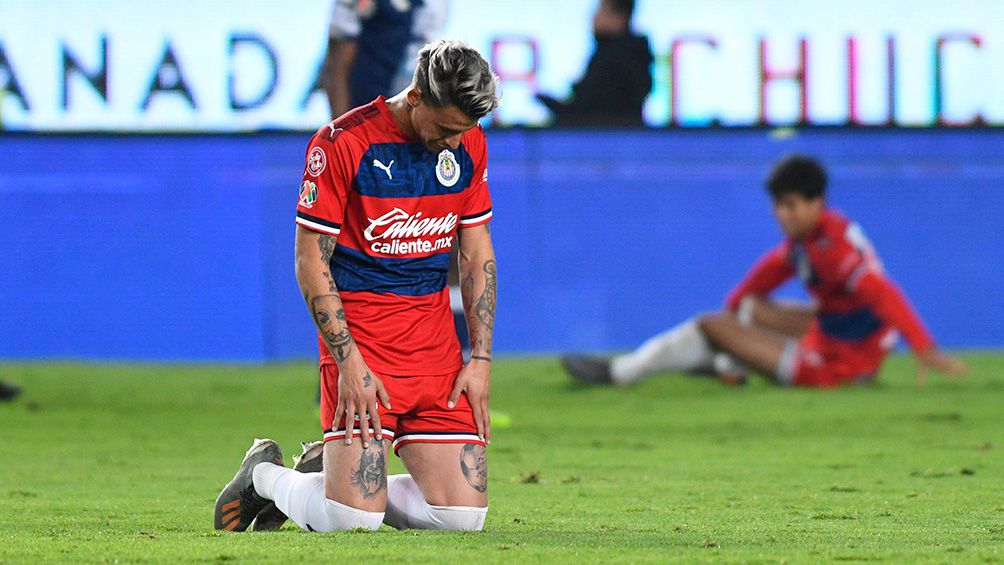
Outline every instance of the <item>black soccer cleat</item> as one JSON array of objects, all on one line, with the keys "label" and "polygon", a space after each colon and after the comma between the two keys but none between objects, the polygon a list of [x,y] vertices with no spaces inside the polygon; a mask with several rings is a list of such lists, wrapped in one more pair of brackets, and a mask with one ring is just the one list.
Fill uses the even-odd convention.
[{"label": "black soccer cleat", "polygon": [[[293,470],[304,473],[323,472],[323,440],[314,442],[301,442],[303,452],[294,458]],[[270,501],[258,514],[251,524],[251,531],[263,531],[278,530],[285,523],[288,518],[283,512],[276,507],[275,503]]]},{"label": "black soccer cleat", "polygon": [[610,362],[609,358],[597,356],[579,355],[565,355],[561,357],[561,364],[570,375],[577,380],[585,383],[594,384],[607,384],[612,383],[612,378],[610,370]]},{"label": "black soccer cleat", "polygon": [[223,489],[216,500],[214,515],[214,526],[215,530],[236,531],[245,531],[257,515],[270,501],[258,495],[255,491],[253,483],[253,468],[260,463],[272,463],[283,466],[281,448],[271,439],[256,439],[248,450],[235,476]]}]

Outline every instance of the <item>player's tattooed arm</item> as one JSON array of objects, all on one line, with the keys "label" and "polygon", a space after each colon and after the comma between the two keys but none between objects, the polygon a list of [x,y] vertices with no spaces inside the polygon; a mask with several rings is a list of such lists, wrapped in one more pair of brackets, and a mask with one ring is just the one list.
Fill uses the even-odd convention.
[{"label": "player's tattooed arm", "polygon": [[310,311],[316,325],[336,362],[340,364],[348,358],[355,344],[354,340],[348,327],[343,307],[339,295],[337,293],[317,296],[310,298]]},{"label": "player's tattooed arm", "polygon": [[[471,361],[465,365],[457,377],[447,403],[448,408],[456,406],[461,394],[465,394],[472,411],[479,438],[486,443],[490,441],[490,418],[489,407],[492,344],[497,292],[496,263],[490,235],[487,225],[461,229],[460,239],[459,267],[465,315],[467,321],[471,346]],[[477,469],[477,461],[472,461],[468,469]]]},{"label": "player's tattooed arm", "polygon": [[488,225],[461,230],[459,262],[461,279],[461,289],[473,356],[491,358],[497,290],[497,275],[496,264]]},{"label": "player's tattooed arm", "polygon": [[[296,266],[297,276],[306,304],[322,338],[336,361],[340,364],[348,359],[355,349],[355,342],[349,329],[341,299],[331,271],[330,262],[336,247],[337,240],[336,236],[314,233],[298,228],[296,255]],[[367,374],[363,380],[371,380]]]},{"label": "player's tattooed arm", "polygon": [[476,285],[474,273],[465,274],[461,286],[461,290],[464,300],[466,317],[473,351],[490,355],[492,351],[492,341],[496,303],[497,274],[495,259],[490,259],[481,264],[481,269],[484,279],[484,285],[480,290],[480,296],[474,299]]},{"label": "player's tattooed arm", "polygon": [[[370,446],[370,429],[375,431],[375,439],[380,440],[382,431],[377,403],[390,410],[390,398],[379,377],[370,371],[352,334],[333,274],[331,265],[338,239],[332,235],[321,234],[298,226],[296,233],[296,276],[311,316],[315,323],[322,341],[338,366],[338,394],[332,426],[340,426],[347,422],[369,422],[369,426],[360,424],[359,433],[364,449]],[[345,434],[346,445],[352,444],[353,434]],[[372,473],[360,475],[372,478]]]}]

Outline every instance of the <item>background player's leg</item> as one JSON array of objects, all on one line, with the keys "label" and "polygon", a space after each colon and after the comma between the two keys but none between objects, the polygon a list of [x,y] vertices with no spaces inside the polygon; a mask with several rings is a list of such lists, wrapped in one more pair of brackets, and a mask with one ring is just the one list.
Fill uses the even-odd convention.
[{"label": "background player's leg", "polygon": [[385,523],[399,529],[481,530],[487,513],[487,454],[485,446],[476,444],[454,444],[410,443],[400,447],[398,453],[410,473],[388,477],[388,494]]},{"label": "background player's leg", "polygon": [[616,356],[611,360],[610,367],[611,378],[615,383],[624,384],[634,382],[646,376],[662,372],[682,371],[689,372],[710,370],[713,353],[699,327],[696,318],[692,318],[667,331],[650,338],[635,350],[628,354]]},{"label": "background player's leg", "polygon": [[699,321],[700,328],[710,343],[715,347],[733,356],[751,368],[772,378],[776,377],[782,356],[791,338],[761,328],[744,326],[731,311],[702,316]]},{"label": "background player's leg", "polygon": [[750,324],[745,324],[765,329],[790,337],[799,338],[806,334],[815,318],[816,308],[810,305],[792,302],[766,300],[753,297],[748,297],[743,300],[738,317],[744,322],[743,317],[747,314]]}]

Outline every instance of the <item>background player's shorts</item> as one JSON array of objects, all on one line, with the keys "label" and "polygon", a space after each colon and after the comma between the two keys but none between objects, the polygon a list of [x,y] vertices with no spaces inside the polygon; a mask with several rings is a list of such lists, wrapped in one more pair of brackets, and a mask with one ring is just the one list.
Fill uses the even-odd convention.
[{"label": "background player's shorts", "polygon": [[825,334],[814,325],[808,333],[799,340],[791,340],[786,344],[778,369],[778,382],[785,385],[807,387],[833,387],[851,384],[860,384],[872,382],[887,352],[874,338],[860,342],[853,342],[836,339]]},{"label": "background player's shorts", "polygon": [[[382,381],[390,397],[391,411],[380,405],[379,412],[384,438],[392,439],[394,452],[407,443],[454,443],[486,445],[478,436],[472,411],[465,393],[461,394],[457,404],[453,409],[447,408],[447,401],[458,373],[454,372],[446,375],[426,376],[391,376],[376,374]],[[321,422],[325,442],[345,438],[344,417],[335,428],[332,424],[337,403],[338,367],[334,364],[320,365],[321,381]],[[359,423],[355,422],[353,437],[360,436]]]}]

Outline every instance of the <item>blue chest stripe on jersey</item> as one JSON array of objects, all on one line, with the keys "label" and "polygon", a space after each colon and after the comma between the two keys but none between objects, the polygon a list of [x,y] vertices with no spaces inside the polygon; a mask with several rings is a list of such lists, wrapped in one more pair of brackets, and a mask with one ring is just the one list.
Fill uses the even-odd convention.
[{"label": "blue chest stripe on jersey", "polygon": [[402,198],[454,194],[461,192],[472,183],[474,164],[472,158],[463,145],[452,151],[460,171],[459,179],[451,186],[446,186],[439,182],[435,171],[439,161],[438,155],[429,151],[420,143],[379,143],[371,145],[364,154],[356,171],[355,184],[356,191],[363,196],[383,198]]},{"label": "blue chest stripe on jersey", "polygon": [[386,294],[395,294],[405,296],[425,296],[442,290],[447,284],[447,274],[449,267],[449,252],[418,258],[397,259],[368,256],[359,251],[342,246],[337,246],[330,262],[332,275],[339,290],[350,291],[365,291]]},{"label": "blue chest stripe on jersey", "polygon": [[850,341],[855,341],[867,338],[882,326],[882,322],[867,306],[850,312],[838,313],[820,313],[818,317],[821,329],[825,333],[835,338]]}]

